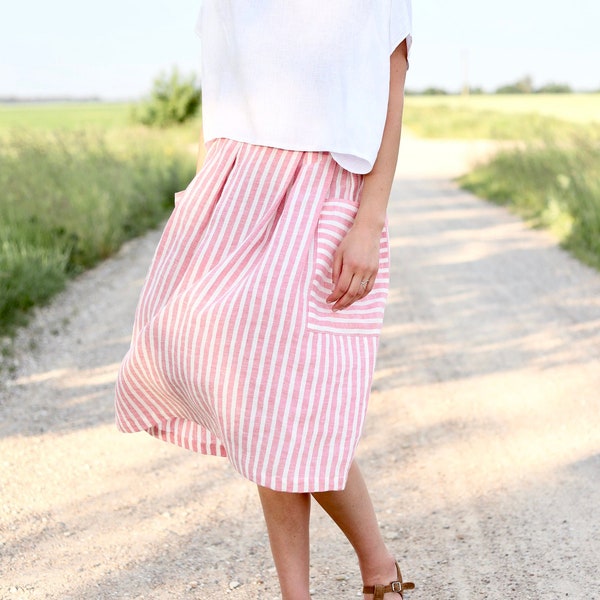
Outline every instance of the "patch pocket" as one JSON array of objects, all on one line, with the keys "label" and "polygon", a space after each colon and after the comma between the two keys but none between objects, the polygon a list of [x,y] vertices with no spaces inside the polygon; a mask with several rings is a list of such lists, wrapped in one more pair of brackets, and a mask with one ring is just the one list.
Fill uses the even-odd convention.
[{"label": "patch pocket", "polygon": [[185,202],[187,196],[193,192],[194,185],[196,181],[200,174],[201,173],[196,173],[193,178],[192,178],[184,189],[179,191],[175,192],[174,197],[174,207],[176,208],[180,206],[181,204]]},{"label": "patch pocket", "polygon": [[365,297],[355,302],[348,308],[335,312],[326,301],[332,290],[332,275],[333,257],[341,241],[353,224],[359,204],[350,200],[334,198],[325,200],[318,222],[316,236],[309,263],[312,270],[312,277],[309,285],[307,327],[311,331],[325,333],[379,335],[381,328],[389,286],[389,240],[387,222],[381,235],[379,268],[372,291]]},{"label": "patch pocket", "polygon": [[174,206],[176,207],[180,204],[184,197],[187,191],[187,189],[185,190],[179,191],[174,194]]}]

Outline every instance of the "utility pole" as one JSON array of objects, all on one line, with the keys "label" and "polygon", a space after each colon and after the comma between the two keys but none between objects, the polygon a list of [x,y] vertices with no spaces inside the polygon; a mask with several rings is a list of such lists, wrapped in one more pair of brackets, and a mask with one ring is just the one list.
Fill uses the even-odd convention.
[{"label": "utility pole", "polygon": [[470,93],[469,72],[469,53],[468,49],[464,48],[461,51],[461,57],[463,81],[462,88],[462,95],[467,97]]}]

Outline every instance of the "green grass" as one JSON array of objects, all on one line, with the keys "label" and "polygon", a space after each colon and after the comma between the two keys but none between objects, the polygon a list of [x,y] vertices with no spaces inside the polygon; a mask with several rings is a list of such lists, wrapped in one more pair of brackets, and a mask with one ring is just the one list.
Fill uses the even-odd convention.
[{"label": "green grass", "polygon": [[535,114],[571,122],[587,124],[594,121],[600,124],[600,94],[593,94],[512,94],[502,95],[490,94],[464,96],[460,95],[450,96],[407,96],[407,104],[408,108],[426,108],[442,106],[469,111],[488,111],[496,113],[507,113],[513,116],[519,114]]},{"label": "green grass", "polygon": [[196,136],[191,128],[155,131],[140,127],[109,127],[104,131],[96,126],[85,129],[53,128],[51,119],[46,126],[0,130],[0,334],[12,333],[18,325],[23,324],[30,308],[48,301],[56,292],[63,288],[68,277],[90,267],[115,252],[123,242],[159,224],[171,211],[173,194],[187,185],[195,170],[195,157],[189,150],[188,140]]},{"label": "green grass", "polygon": [[[75,103],[64,102],[60,103],[20,104],[0,103],[0,130],[20,128],[44,130],[77,130],[93,128],[103,130],[128,127],[134,124],[131,114],[134,107],[134,103],[116,102],[93,102]],[[199,116],[186,126],[188,130],[198,132],[200,121]]]},{"label": "green grass", "polygon": [[60,129],[80,129],[88,127],[103,129],[127,126],[130,122],[130,114],[132,105],[128,103],[102,103],[91,102],[87,103],[58,103],[36,104],[0,104],[0,131],[9,128]]},{"label": "green grass", "polygon": [[549,130],[567,136],[592,129],[600,132],[600,94],[569,94],[565,95],[503,95],[443,96],[407,96],[404,125],[421,137],[437,138],[517,140],[532,140],[544,135]]},{"label": "green grass", "polygon": [[530,144],[524,148],[501,152],[488,163],[477,168],[460,180],[461,185],[479,196],[506,206],[521,216],[532,226],[549,228],[564,247],[590,266],[600,269],[600,138],[582,135],[576,135],[568,139],[549,136],[541,143]]}]

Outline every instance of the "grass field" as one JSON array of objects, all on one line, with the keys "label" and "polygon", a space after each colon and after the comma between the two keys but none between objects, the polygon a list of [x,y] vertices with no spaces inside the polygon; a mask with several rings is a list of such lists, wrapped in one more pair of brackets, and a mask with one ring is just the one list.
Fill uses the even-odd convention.
[{"label": "grass field", "polygon": [[487,111],[512,115],[523,114],[535,114],[571,122],[587,124],[593,122],[600,124],[600,94],[544,94],[480,95],[476,94],[465,96],[407,96],[407,105],[409,113],[412,108],[425,108],[443,106],[450,108],[471,111]]},{"label": "grass field", "polygon": [[600,138],[600,94],[558,94],[554,95],[498,95],[448,96],[408,96],[406,100],[405,125],[417,135],[434,138],[490,139],[508,140],[530,140],[541,137],[549,131],[567,136],[576,133],[584,133],[594,129]]},{"label": "grass field", "polygon": [[87,127],[91,127],[103,129],[129,126],[129,118],[132,105],[128,103],[110,103],[90,102],[88,103],[11,104],[0,104],[0,130],[11,127],[45,129],[79,129]]},{"label": "grass field", "polygon": [[[91,129],[103,131],[118,130],[135,127],[130,116],[134,107],[133,103],[115,103],[88,102],[84,103],[14,104],[0,104],[0,133],[9,129],[62,130],[74,130]],[[192,143],[197,141],[201,125],[200,116],[183,126],[165,131],[166,137],[186,140]]]}]

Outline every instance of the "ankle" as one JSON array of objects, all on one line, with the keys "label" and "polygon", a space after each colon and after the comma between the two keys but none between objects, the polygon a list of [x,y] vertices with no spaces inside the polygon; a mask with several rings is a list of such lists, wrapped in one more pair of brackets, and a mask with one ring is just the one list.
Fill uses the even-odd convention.
[{"label": "ankle", "polygon": [[296,590],[287,594],[282,592],[282,600],[311,600],[310,592],[306,591],[307,592],[300,592]]},{"label": "ankle", "polygon": [[386,553],[385,555],[381,556],[374,560],[363,561],[359,564],[364,585],[368,585],[387,584],[391,581],[395,580],[396,576],[396,562],[394,557],[390,554]]}]

